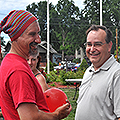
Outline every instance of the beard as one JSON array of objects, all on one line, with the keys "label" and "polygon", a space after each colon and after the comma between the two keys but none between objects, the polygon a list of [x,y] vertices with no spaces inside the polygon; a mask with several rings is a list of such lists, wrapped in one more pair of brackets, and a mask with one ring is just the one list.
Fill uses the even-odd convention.
[{"label": "beard", "polygon": [[38,46],[37,48],[38,43],[34,42],[31,42],[29,45],[30,50],[29,51],[29,55],[35,55],[35,57],[38,53]]}]

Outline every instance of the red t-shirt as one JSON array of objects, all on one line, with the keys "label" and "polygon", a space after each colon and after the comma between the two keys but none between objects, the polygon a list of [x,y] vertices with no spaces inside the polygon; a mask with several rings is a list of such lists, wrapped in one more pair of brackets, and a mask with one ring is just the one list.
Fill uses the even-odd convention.
[{"label": "red t-shirt", "polygon": [[33,103],[37,105],[39,109],[45,111],[45,112],[49,112],[44,96],[43,92],[40,85],[35,77],[32,72],[26,60],[26,59],[23,58],[15,54],[10,53],[6,55],[2,62],[0,70],[0,90],[1,106],[2,112],[5,119],[6,120],[18,120],[20,119],[16,109],[20,103],[28,102],[29,103]]}]

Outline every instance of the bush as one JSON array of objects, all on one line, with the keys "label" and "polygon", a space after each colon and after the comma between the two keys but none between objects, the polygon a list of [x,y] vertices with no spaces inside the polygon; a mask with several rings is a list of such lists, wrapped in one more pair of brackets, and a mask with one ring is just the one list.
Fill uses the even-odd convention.
[{"label": "bush", "polygon": [[78,59],[73,59],[72,63],[73,62],[76,63],[80,63],[81,61],[81,60],[77,58]]},{"label": "bush", "polygon": [[69,85],[74,83],[72,83],[66,82],[65,79],[82,79],[83,75],[84,75],[84,71],[83,70],[79,70],[75,73],[76,72],[68,71],[67,74],[65,70],[60,70],[59,73],[59,75],[57,75],[57,71],[51,71],[49,75],[47,73],[47,76],[46,81],[49,82],[59,82],[63,85]]},{"label": "bush", "polygon": [[62,85],[66,85],[66,80],[65,82],[66,76],[66,71],[64,70],[60,70],[59,72],[58,79],[57,77],[56,82],[61,82]]},{"label": "bush", "polygon": [[84,70],[85,71],[89,66],[87,63],[87,62],[84,58],[79,68],[77,69]]},{"label": "bush", "polygon": [[57,71],[50,71],[49,75],[48,73],[47,76],[46,80],[47,84],[49,82],[55,82],[58,76],[57,73]]},{"label": "bush", "polygon": [[47,77],[46,81],[53,82],[59,82],[63,85],[67,85],[72,84],[74,83],[69,83],[64,80],[67,79],[82,79],[85,71],[88,66],[88,65],[85,59],[84,58],[80,66],[76,72],[77,73],[70,71],[67,72],[67,74],[65,70],[59,70],[59,74],[58,71],[50,71],[50,72],[49,76],[47,73]]}]

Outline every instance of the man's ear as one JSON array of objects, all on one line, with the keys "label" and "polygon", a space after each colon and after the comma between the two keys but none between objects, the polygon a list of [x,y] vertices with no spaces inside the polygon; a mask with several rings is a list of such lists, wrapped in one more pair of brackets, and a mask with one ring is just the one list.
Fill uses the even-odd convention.
[{"label": "man's ear", "polygon": [[108,44],[109,45],[108,52],[111,52],[112,46],[113,44],[111,40]]}]

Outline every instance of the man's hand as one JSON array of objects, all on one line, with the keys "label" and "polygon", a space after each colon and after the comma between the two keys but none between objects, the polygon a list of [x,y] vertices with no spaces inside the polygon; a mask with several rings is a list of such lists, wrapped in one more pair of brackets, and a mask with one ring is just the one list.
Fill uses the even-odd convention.
[{"label": "man's hand", "polygon": [[55,113],[56,113],[58,117],[57,116],[57,120],[60,120],[68,116],[72,109],[72,108],[69,101],[68,100],[66,101],[67,103],[62,106],[60,106],[60,107],[56,109]]}]

